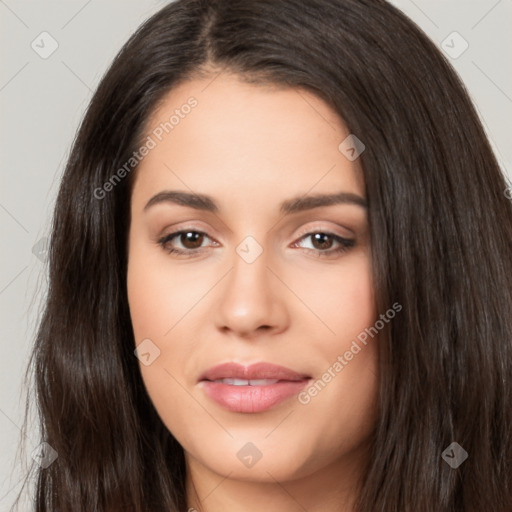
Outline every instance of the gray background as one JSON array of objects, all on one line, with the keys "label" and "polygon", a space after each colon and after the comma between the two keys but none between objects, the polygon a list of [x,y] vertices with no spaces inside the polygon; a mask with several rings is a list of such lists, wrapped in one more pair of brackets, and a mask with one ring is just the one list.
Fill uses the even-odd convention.
[{"label": "gray background", "polygon": [[[27,434],[27,452],[18,452],[25,398],[33,390],[24,388],[22,381],[46,285],[44,239],[49,233],[51,213],[61,174],[78,124],[97,84],[120,47],[142,21],[164,5],[164,1],[137,0],[42,1],[0,0],[0,120],[0,231],[2,251],[0,270],[1,351],[0,364],[0,511],[7,511],[13,502],[25,468],[20,462],[30,461],[31,453],[37,446],[37,424],[32,410],[32,425]],[[468,88],[500,164],[508,177],[512,178],[511,156],[512,80],[512,0],[413,0],[399,0],[392,2],[417,23],[439,47],[452,53],[450,60]],[[51,49],[52,37],[59,46],[47,59],[39,55]],[[457,31],[470,46],[458,56],[464,43],[453,31]],[[45,30],[51,36],[39,36]],[[28,505],[22,505],[20,510],[28,510]]]}]

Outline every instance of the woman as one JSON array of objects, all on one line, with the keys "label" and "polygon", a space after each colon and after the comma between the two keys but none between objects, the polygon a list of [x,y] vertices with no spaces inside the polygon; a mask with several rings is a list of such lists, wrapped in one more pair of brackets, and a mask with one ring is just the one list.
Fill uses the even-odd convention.
[{"label": "woman", "polygon": [[512,207],[505,194],[506,184],[464,86],[440,52],[410,20],[386,2],[374,0],[265,0],[256,2],[177,0],[149,19],[124,46],[96,91],[73,146],[57,200],[51,241],[49,292],[33,355],[43,440],[59,456],[37,468],[37,511],[268,510],[505,512],[512,510],[512,319]]}]

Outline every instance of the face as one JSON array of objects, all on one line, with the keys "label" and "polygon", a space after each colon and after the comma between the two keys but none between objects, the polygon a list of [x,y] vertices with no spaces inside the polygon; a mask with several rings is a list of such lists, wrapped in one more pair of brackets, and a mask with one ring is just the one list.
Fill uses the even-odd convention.
[{"label": "face", "polygon": [[[132,194],[127,286],[132,323],[142,377],[151,400],[165,425],[183,447],[189,469],[250,481],[294,480],[329,469],[330,475],[360,459],[374,424],[377,386],[377,340],[360,335],[376,321],[364,179],[359,160],[348,159],[338,146],[350,134],[338,116],[319,98],[303,90],[247,85],[234,76],[220,75],[216,80],[191,80],[172,90],[151,117],[146,138],[148,150],[138,167]],[[336,195],[338,200],[322,201],[327,196]]]}]

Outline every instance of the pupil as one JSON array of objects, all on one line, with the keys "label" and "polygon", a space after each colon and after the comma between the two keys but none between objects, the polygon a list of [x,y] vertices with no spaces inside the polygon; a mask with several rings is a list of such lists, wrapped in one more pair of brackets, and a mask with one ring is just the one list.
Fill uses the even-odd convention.
[{"label": "pupil", "polygon": [[[316,242],[320,242],[320,248],[326,248],[325,245],[325,238],[331,236],[323,233],[316,233],[313,238],[314,242],[314,246]],[[327,242],[327,246],[330,246],[329,242],[328,244]]]},{"label": "pupil", "polygon": [[[183,244],[185,247],[194,249],[200,247],[202,243],[202,239],[203,235],[199,233],[195,232],[188,232],[184,234],[181,235],[186,237],[185,238],[185,242]],[[198,239],[199,240],[199,244],[197,244]]]}]

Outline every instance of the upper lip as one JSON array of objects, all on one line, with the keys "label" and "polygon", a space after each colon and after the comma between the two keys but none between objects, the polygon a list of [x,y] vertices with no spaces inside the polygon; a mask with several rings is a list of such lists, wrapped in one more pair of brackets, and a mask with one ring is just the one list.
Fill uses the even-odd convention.
[{"label": "upper lip", "polygon": [[208,381],[218,380],[226,378],[233,378],[249,380],[270,379],[292,381],[297,381],[311,378],[308,375],[296,372],[286,367],[264,362],[257,363],[247,366],[238,363],[228,362],[210,368],[201,374],[198,381],[210,380]]}]

